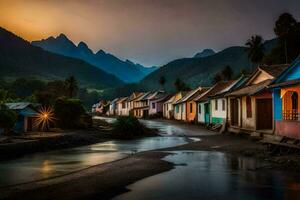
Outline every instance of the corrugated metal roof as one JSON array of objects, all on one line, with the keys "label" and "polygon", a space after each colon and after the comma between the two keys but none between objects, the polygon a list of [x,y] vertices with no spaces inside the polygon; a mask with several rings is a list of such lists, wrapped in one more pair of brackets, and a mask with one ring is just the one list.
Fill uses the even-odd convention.
[{"label": "corrugated metal roof", "polygon": [[8,103],[4,104],[10,109],[15,110],[21,110],[29,106],[36,107],[40,106],[40,104],[33,103],[27,102],[18,102],[14,103]]}]

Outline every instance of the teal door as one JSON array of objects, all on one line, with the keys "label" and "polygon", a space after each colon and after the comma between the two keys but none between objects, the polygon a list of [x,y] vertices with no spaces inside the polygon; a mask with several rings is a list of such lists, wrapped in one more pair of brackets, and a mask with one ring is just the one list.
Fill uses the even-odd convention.
[{"label": "teal door", "polygon": [[210,122],[210,105],[211,104],[208,103],[204,104],[204,110],[205,124],[209,124]]}]

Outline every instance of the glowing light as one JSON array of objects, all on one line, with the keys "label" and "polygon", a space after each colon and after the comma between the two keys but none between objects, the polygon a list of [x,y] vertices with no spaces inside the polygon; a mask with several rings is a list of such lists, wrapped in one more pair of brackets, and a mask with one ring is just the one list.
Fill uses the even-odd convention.
[{"label": "glowing light", "polygon": [[39,113],[35,122],[35,126],[41,128],[42,131],[49,130],[49,124],[55,120],[54,116],[54,112],[52,108],[50,107],[42,107],[39,111]]}]

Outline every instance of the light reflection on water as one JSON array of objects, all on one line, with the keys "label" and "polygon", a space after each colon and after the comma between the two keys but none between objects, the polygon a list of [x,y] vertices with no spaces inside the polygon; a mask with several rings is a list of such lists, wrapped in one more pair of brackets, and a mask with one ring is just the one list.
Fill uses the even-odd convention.
[{"label": "light reflection on water", "polygon": [[[165,121],[151,120],[146,120],[140,119],[141,122],[148,127],[158,129],[160,134],[164,135],[173,136],[193,136],[212,135],[217,133],[213,132],[201,127],[202,126],[195,126],[188,124],[182,124],[174,122]],[[108,123],[112,123],[117,119],[113,118],[103,117],[97,116],[96,119],[101,119],[107,121]]]},{"label": "light reflection on water", "polygon": [[112,141],[74,148],[35,154],[26,156],[18,159],[0,162],[0,186],[8,185],[42,179],[64,174],[91,166],[120,159],[126,157],[130,154],[137,152],[169,147],[185,144],[187,143],[187,139],[183,137],[151,137],[142,139],[123,141]]},{"label": "light reflection on water", "polygon": [[203,199],[207,199],[222,200],[227,199],[250,200],[279,199],[300,199],[300,193],[299,189],[300,181],[300,174],[291,174],[269,170],[267,171],[254,170],[265,164],[259,163],[253,159],[230,156],[226,154],[218,152],[210,152],[200,151],[186,152],[182,151],[166,157],[165,160],[175,163],[177,166],[173,170],[144,179],[133,184],[127,187],[132,190],[113,199],[116,200],[135,199],[152,200]]}]

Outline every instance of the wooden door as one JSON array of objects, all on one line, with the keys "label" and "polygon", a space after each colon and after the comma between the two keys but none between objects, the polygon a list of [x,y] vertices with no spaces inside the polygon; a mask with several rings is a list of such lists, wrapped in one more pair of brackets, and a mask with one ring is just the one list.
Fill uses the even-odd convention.
[{"label": "wooden door", "polygon": [[267,129],[272,129],[273,127],[273,112],[272,103],[272,99],[257,99],[256,102],[256,108],[257,106],[256,113],[256,129],[260,130]]},{"label": "wooden door", "polygon": [[230,100],[231,104],[230,102],[231,114],[231,125],[236,126],[240,125],[239,124],[239,116],[238,109],[239,107],[238,103],[238,99],[232,99]]}]

